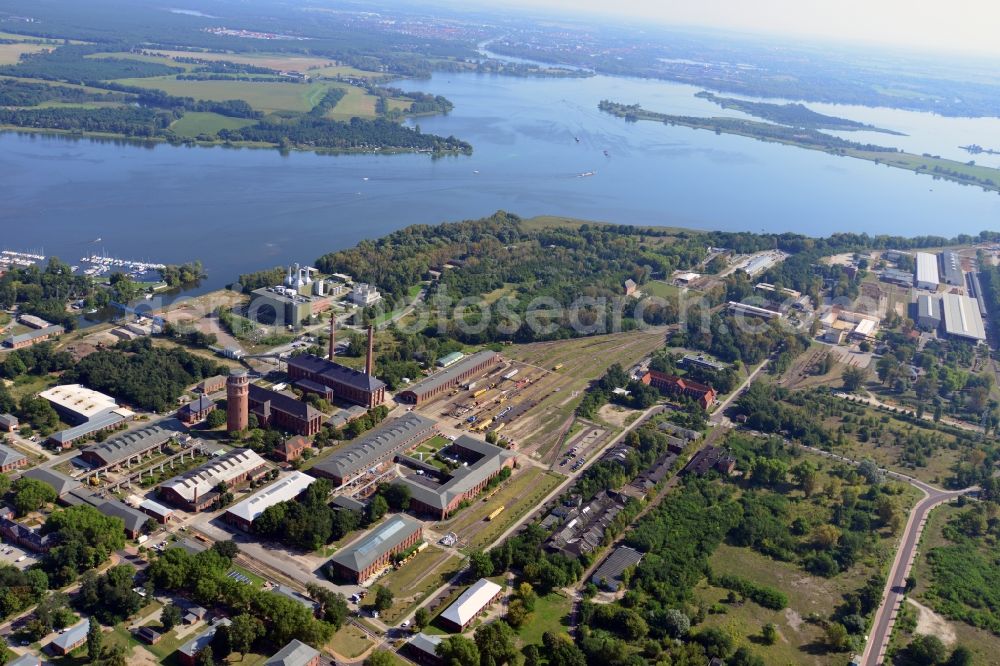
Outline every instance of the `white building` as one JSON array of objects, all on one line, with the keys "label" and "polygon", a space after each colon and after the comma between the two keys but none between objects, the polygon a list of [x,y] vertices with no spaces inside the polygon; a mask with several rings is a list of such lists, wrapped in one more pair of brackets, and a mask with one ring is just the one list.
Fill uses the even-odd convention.
[{"label": "white building", "polygon": [[254,520],[260,516],[268,508],[277,504],[294,499],[313,483],[317,479],[298,471],[294,472],[231,507],[225,513],[226,520],[248,531]]},{"label": "white building", "polygon": [[378,302],[382,297],[375,287],[366,283],[355,284],[350,296],[352,301],[359,306],[366,307]]},{"label": "white building", "polygon": [[502,593],[503,588],[499,585],[484,578],[479,580],[469,588],[450,606],[440,615],[441,619],[453,628],[463,630],[485,609],[497,600]]},{"label": "white building", "polygon": [[102,413],[116,408],[117,404],[114,398],[79,384],[68,384],[54,387],[39,393],[39,397],[48,401],[59,413],[75,416],[77,421],[87,421]]},{"label": "white building", "polygon": [[922,252],[917,252],[916,257],[915,282],[916,288],[936,291],[940,282],[937,259],[936,255]]}]

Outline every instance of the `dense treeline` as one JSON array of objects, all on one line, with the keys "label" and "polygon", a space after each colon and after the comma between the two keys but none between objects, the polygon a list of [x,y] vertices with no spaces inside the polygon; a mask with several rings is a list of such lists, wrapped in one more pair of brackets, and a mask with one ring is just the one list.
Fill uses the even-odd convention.
[{"label": "dense treeline", "polygon": [[51,258],[44,268],[34,265],[27,267],[10,269],[0,277],[0,308],[7,309],[17,305],[22,313],[37,315],[51,323],[63,325],[68,331],[76,327],[76,318],[65,309],[68,300],[82,299],[87,307],[96,307],[106,304],[108,299],[107,293],[97,288],[90,276],[74,275],[71,267],[55,258]]},{"label": "dense treeline", "polygon": [[701,91],[694,96],[717,104],[724,109],[734,109],[773,122],[789,126],[831,130],[857,130],[878,131],[894,134],[900,133],[880,129],[875,126],[843,118],[818,113],[799,103],[778,104],[745,100],[718,96],[708,91]]},{"label": "dense treeline", "polygon": [[299,146],[329,150],[373,151],[384,150],[411,150],[440,153],[447,152],[472,153],[471,145],[455,138],[424,134],[414,129],[382,119],[368,120],[354,117],[348,123],[306,115],[287,119],[270,118],[255,125],[237,129],[223,129],[217,134],[221,140],[235,142],[258,142],[290,147]]},{"label": "dense treeline", "polygon": [[124,547],[124,523],[120,517],[106,516],[90,505],[79,505],[53,511],[47,518],[42,528],[42,533],[51,535],[55,543],[45,554],[42,561],[42,568],[48,575],[51,588],[60,588],[72,582],[84,571],[97,567],[107,561],[114,552]]},{"label": "dense treeline", "polygon": [[65,45],[55,49],[34,53],[24,54],[18,64],[0,66],[0,74],[24,78],[31,78],[78,83],[86,81],[97,81],[118,79],[151,77],[182,73],[183,69],[162,64],[121,58],[89,58],[85,56],[108,50],[109,46],[77,45]]},{"label": "dense treeline", "polygon": [[23,81],[15,79],[0,79],[0,106],[36,106],[45,102],[54,101],[66,103],[111,102],[123,102],[126,96],[112,93],[97,93],[88,91],[82,88],[63,85],[53,85]]},{"label": "dense treeline", "polygon": [[93,389],[111,394],[123,402],[158,412],[165,412],[174,407],[178,398],[187,387],[207,377],[222,373],[224,369],[214,361],[193,355],[179,348],[156,348],[148,337],[135,340],[119,342],[114,348],[101,350],[87,356],[63,375],[63,381],[82,383]]},{"label": "dense treeline", "polygon": [[160,136],[179,116],[167,111],[160,111],[148,108],[122,107],[108,108],[48,107],[46,108],[14,109],[0,109],[0,125],[11,125],[24,128],[53,129],[75,132],[84,132],[118,134],[128,137],[149,138]]},{"label": "dense treeline", "polygon": [[[585,418],[593,418],[600,407],[606,404],[609,400],[626,407],[637,409],[644,409],[655,404],[660,397],[660,393],[654,388],[630,378],[620,365],[616,363],[609,367],[605,375],[592,385],[576,409],[577,414]],[[616,388],[626,388],[628,394],[613,393]]]},{"label": "dense treeline", "polygon": [[359,526],[361,521],[360,515],[351,511],[333,509],[327,504],[332,488],[328,480],[320,479],[311,484],[299,498],[279,503],[268,508],[253,522],[253,531],[264,538],[277,541],[305,551],[313,551],[334,540],[340,539]]},{"label": "dense treeline", "polygon": [[222,606],[234,614],[246,613],[259,620],[264,626],[270,640],[277,645],[284,645],[295,638],[316,647],[322,647],[340,626],[327,621],[329,614],[324,615],[325,620],[316,620],[311,610],[297,600],[273,592],[255,588],[226,575],[231,569],[235,547],[231,548],[224,542],[218,542],[212,549],[192,554],[181,548],[169,548],[155,559],[148,568],[148,577],[157,588],[173,592],[183,592],[192,596],[195,601],[206,607]]}]

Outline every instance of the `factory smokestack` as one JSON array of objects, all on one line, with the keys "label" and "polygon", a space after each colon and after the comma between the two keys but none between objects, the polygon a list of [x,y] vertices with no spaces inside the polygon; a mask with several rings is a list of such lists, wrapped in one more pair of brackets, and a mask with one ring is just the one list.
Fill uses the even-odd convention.
[{"label": "factory smokestack", "polygon": [[329,357],[332,362],[334,354],[337,348],[337,344],[334,336],[336,332],[337,324],[337,315],[333,313],[330,313],[330,352]]},{"label": "factory smokestack", "polygon": [[365,369],[367,376],[373,376],[374,360],[374,327],[369,324],[368,331],[367,352]]}]

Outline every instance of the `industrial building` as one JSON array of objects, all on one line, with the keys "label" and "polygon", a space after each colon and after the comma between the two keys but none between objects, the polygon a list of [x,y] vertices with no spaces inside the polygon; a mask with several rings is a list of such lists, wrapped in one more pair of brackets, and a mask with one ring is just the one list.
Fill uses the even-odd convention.
[{"label": "industrial building", "polygon": [[0,414],[0,432],[4,432],[11,433],[18,429],[19,425],[19,421],[17,417],[11,414]]},{"label": "industrial building", "polygon": [[394,482],[408,488],[410,492],[410,511],[432,515],[437,520],[444,520],[464,501],[476,497],[494,477],[506,468],[513,468],[516,463],[516,456],[513,452],[463,434],[448,447],[448,453],[464,463],[447,475],[444,481],[439,483],[432,475],[424,474],[404,477]]},{"label": "industrial building", "polygon": [[302,322],[331,308],[333,301],[332,297],[324,296],[302,295],[291,289],[283,287],[264,287],[251,292],[251,302],[247,310],[247,316],[252,322],[267,325],[299,327]]},{"label": "industrial building", "polygon": [[880,275],[880,279],[885,282],[901,286],[912,287],[914,283],[914,277],[913,273],[893,268],[889,268],[882,271]]},{"label": "industrial building", "polygon": [[268,470],[266,462],[251,449],[234,449],[196,468],[165,482],[159,489],[159,495],[168,501],[189,511],[198,512],[210,507],[218,498],[217,486],[221,483],[231,489],[240,487],[263,476]]},{"label": "industrial building", "polygon": [[441,368],[446,368],[463,359],[466,355],[461,352],[455,351],[457,352],[452,352],[438,359],[436,365]]},{"label": "industrial building", "polygon": [[392,516],[382,524],[337,552],[330,561],[331,572],[341,579],[360,584],[389,564],[393,555],[404,551],[418,543],[422,537],[422,523],[400,513]]},{"label": "industrial building", "polygon": [[280,462],[290,463],[301,458],[306,449],[311,449],[311,442],[306,438],[302,436],[295,436],[284,440],[275,446],[272,452],[272,456]]},{"label": "industrial building", "polygon": [[379,301],[382,297],[379,291],[373,286],[366,283],[356,283],[352,289],[350,297],[352,302],[362,307],[368,307]]},{"label": "industrial building", "polygon": [[433,421],[410,411],[402,416],[385,422],[350,442],[343,448],[310,469],[310,473],[332,480],[336,486],[341,487],[350,484],[370,470],[393,460],[397,454],[415,447],[437,435],[437,424]]},{"label": "industrial building", "polygon": [[622,546],[615,549],[600,566],[591,577],[591,581],[599,587],[612,592],[617,592],[621,587],[623,580],[623,574],[626,569],[637,566],[643,558],[643,553],[626,546]]},{"label": "industrial building", "polygon": [[83,620],[59,634],[49,643],[48,648],[54,655],[63,656],[67,655],[78,647],[82,646],[86,642],[89,629],[89,621]]},{"label": "industrial building", "polygon": [[113,468],[138,462],[144,457],[150,457],[160,452],[174,438],[180,434],[175,430],[158,425],[154,425],[145,428],[133,431],[85,448],[81,451],[81,457],[90,464],[96,467],[109,467]]},{"label": "industrial building", "polygon": [[947,285],[956,286],[965,286],[964,275],[961,266],[961,259],[957,253],[950,251],[945,251],[940,254],[941,261],[940,272],[940,281]]},{"label": "industrial building", "polygon": [[72,424],[71,427],[50,436],[48,441],[56,447],[64,449],[71,447],[75,442],[98,433],[118,429],[135,416],[133,412],[117,405],[116,401],[111,397],[78,384],[69,384],[54,387],[40,393],[38,396],[48,401],[65,422]]},{"label": "industrial building", "polygon": [[200,422],[206,419],[209,414],[216,409],[216,403],[204,393],[182,406],[178,413],[178,418],[187,425],[192,425]]},{"label": "industrial building", "polygon": [[916,261],[915,276],[915,286],[920,289],[936,291],[940,282],[937,259],[936,255],[923,252],[918,252],[915,256]]},{"label": "industrial building", "polygon": [[374,376],[374,327],[368,327],[365,367],[362,372],[335,362],[335,318],[331,318],[330,327],[328,359],[311,354],[298,355],[288,359],[288,375],[298,388],[304,391],[319,394],[329,401],[336,399],[345,400],[369,409],[384,403],[386,384]]},{"label": "industrial building", "polygon": [[459,633],[465,630],[474,619],[499,599],[503,592],[502,586],[483,577],[463,592],[453,604],[440,614],[439,619],[447,628]]},{"label": "industrial building", "polygon": [[443,659],[438,655],[437,650],[438,646],[443,640],[443,636],[427,634],[420,632],[413,635],[404,645],[401,650],[411,661],[426,666],[439,666],[443,663]]},{"label": "industrial building", "polygon": [[783,315],[778,311],[738,302],[730,301],[728,304],[729,311],[738,315],[755,317],[767,320],[780,319]]},{"label": "industrial building", "polygon": [[925,294],[918,296],[916,303],[917,317],[917,325],[927,330],[936,330],[940,326],[942,318],[940,303],[940,299],[935,296]]},{"label": "industrial building", "polygon": [[226,521],[245,531],[250,531],[252,524],[266,509],[279,503],[292,500],[297,497],[317,479],[301,472],[295,471],[227,509],[223,516]]},{"label": "industrial building", "polygon": [[175,515],[173,510],[152,500],[146,499],[138,503],[138,508],[146,514],[161,524],[167,524]]},{"label": "industrial building", "polygon": [[37,467],[28,470],[21,475],[25,477],[31,478],[46,484],[53,488],[58,498],[62,498],[72,491],[81,486],[80,482],[62,473],[52,470]]},{"label": "industrial building", "polygon": [[20,334],[12,335],[4,339],[4,345],[9,348],[14,349],[19,349],[31,346],[48,340],[65,332],[64,326],[59,325],[53,325],[42,329],[38,329]]},{"label": "industrial building", "polygon": [[690,397],[696,401],[703,409],[707,409],[713,405],[716,399],[716,392],[709,386],[694,381],[653,370],[649,370],[639,379],[643,383],[670,395]]},{"label": "industrial building", "polygon": [[681,358],[678,364],[682,367],[687,368],[694,367],[712,371],[721,371],[728,368],[729,364],[713,359],[703,354],[688,354]]},{"label": "industrial building", "polygon": [[942,296],[942,312],[946,335],[975,342],[985,341],[986,337],[984,323],[977,304],[967,296],[948,293]]},{"label": "industrial building", "polygon": [[319,432],[326,418],[324,414],[310,405],[301,401],[295,396],[250,384],[248,388],[248,411],[255,415],[260,425],[265,427],[278,428],[303,436],[313,436]]},{"label": "industrial building", "polygon": [[482,373],[500,363],[503,359],[498,353],[491,350],[484,350],[470,355],[448,367],[426,378],[414,383],[396,395],[398,401],[417,405],[432,399],[458,385],[465,380]]},{"label": "industrial building", "polygon": [[5,473],[23,467],[27,464],[28,460],[26,456],[18,451],[6,445],[0,444],[0,473]]},{"label": "industrial building", "polygon": [[227,377],[223,375],[216,375],[205,379],[198,384],[196,388],[196,391],[202,394],[207,395],[224,390],[226,386]]},{"label": "industrial building", "polygon": [[265,662],[264,666],[318,666],[320,662],[320,653],[310,646],[298,640],[293,640],[272,656]]}]

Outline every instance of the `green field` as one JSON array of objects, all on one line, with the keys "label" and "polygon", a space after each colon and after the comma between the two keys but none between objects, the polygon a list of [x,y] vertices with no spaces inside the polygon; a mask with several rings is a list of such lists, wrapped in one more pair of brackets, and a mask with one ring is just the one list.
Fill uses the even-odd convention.
[{"label": "green field", "polygon": [[353,659],[364,653],[372,646],[372,642],[366,634],[356,627],[350,624],[346,624],[334,635],[326,647],[341,656],[349,659]]},{"label": "green field", "polygon": [[518,634],[522,643],[541,645],[543,634],[547,632],[562,633],[566,632],[568,625],[568,616],[572,608],[572,600],[558,592],[554,592],[538,598],[533,611],[527,622],[519,629]]},{"label": "green field", "polygon": [[446,555],[441,549],[434,546],[428,546],[400,568],[384,577],[379,583],[391,590],[395,598],[393,606],[383,614],[384,622],[391,624],[403,619],[433,591],[452,578],[463,565],[454,555]]},{"label": "green field", "polygon": [[255,120],[239,118],[234,118],[208,112],[186,112],[183,117],[171,124],[171,128],[177,135],[194,138],[201,134],[215,135],[218,131],[225,129],[237,129],[254,124]]},{"label": "green field", "polygon": [[388,75],[381,73],[362,70],[350,66],[342,65],[335,65],[309,70],[310,76],[317,76],[333,78],[340,76],[360,79],[375,80],[386,78]]},{"label": "green field", "polygon": [[327,85],[340,88],[346,91],[345,95],[331,111],[327,112],[326,117],[336,120],[349,120],[354,117],[372,118],[376,117],[375,110],[376,98],[360,88],[340,83],[332,83]]},{"label": "green field", "polygon": [[287,111],[300,112],[308,112],[318,103],[332,84],[326,83],[299,84],[289,83],[269,83],[242,81],[200,81],[178,80],[174,76],[125,79],[116,82],[120,84],[159,90],[171,95],[210,101],[244,100],[255,109],[265,112]]}]

